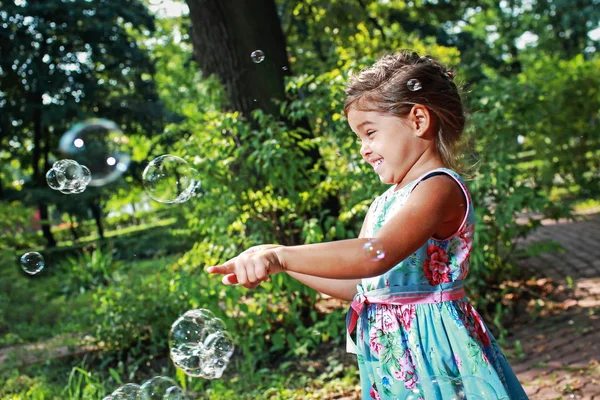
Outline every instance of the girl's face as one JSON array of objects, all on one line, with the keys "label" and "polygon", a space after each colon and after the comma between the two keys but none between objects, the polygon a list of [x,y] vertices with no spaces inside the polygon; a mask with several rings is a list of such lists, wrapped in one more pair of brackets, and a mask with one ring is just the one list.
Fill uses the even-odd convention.
[{"label": "girl's face", "polygon": [[405,119],[375,111],[364,111],[351,107],[348,112],[347,116],[350,127],[358,137],[361,143],[360,154],[372,167],[379,176],[382,182],[388,184],[399,184],[411,169],[420,159],[429,147],[428,141],[423,138],[422,126],[419,122],[419,116],[412,111]]}]

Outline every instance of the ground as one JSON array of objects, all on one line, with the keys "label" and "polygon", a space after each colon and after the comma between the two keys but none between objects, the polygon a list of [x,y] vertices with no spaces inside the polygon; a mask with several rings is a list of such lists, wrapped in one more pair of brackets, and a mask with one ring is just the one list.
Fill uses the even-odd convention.
[{"label": "ground", "polygon": [[[527,238],[521,245],[551,241],[559,243],[563,250],[542,253],[519,262],[525,276],[531,277],[525,281],[512,283],[530,292],[531,298],[524,314],[522,310],[513,326],[509,327],[510,334],[505,341],[504,350],[531,400],[570,399],[600,399],[600,213],[579,216],[579,221],[543,221],[542,226]],[[336,379],[347,366],[356,364],[354,356],[348,355],[342,347],[325,349],[321,357],[299,360],[298,367],[331,376],[316,380],[314,385],[305,388],[304,394],[300,393],[289,398],[302,398],[310,392],[312,398],[346,400],[360,399],[358,385]],[[31,345],[26,345],[0,349],[0,368],[9,359],[25,364],[35,363],[48,359],[94,351],[92,346],[65,346],[62,338],[59,345],[53,346],[52,341]]]}]

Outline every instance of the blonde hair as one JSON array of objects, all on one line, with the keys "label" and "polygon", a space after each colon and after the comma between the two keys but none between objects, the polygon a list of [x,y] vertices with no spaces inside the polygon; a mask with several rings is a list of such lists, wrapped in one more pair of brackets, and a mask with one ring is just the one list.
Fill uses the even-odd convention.
[{"label": "blonde hair", "polygon": [[[437,148],[446,167],[457,170],[459,165],[456,153],[457,147],[465,127],[466,116],[459,91],[453,80],[455,74],[430,56],[419,56],[416,52],[404,50],[392,55],[385,55],[370,67],[364,69],[357,74],[351,76],[345,90],[344,112],[346,116],[351,106],[359,110],[379,112],[405,118],[416,103],[426,106],[435,117],[439,127],[436,139]],[[412,91],[407,82],[416,78],[422,87]]]}]

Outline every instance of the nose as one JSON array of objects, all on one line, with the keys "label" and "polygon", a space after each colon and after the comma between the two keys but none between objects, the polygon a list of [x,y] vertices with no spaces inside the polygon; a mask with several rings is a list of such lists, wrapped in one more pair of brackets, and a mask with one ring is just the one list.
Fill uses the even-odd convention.
[{"label": "nose", "polygon": [[361,156],[366,159],[372,152],[372,151],[366,142],[365,140],[362,144],[361,142],[360,152]]}]

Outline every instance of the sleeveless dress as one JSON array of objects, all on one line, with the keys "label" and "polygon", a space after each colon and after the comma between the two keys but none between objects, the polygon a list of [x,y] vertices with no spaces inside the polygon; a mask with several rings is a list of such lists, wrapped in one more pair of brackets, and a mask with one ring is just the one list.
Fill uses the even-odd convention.
[{"label": "sleeveless dress", "polygon": [[468,272],[475,218],[469,192],[461,177],[452,170],[441,168],[429,172],[394,193],[394,185],[374,201],[369,209],[365,238],[374,237],[378,231],[403,205],[415,187],[426,178],[441,174],[449,175],[459,184],[467,201],[467,210],[464,220],[456,233],[445,240],[430,239],[415,252],[382,275],[362,280],[348,315],[348,351],[357,353],[363,399],[433,400],[438,399],[529,399],[498,345],[478,314],[464,295],[462,284]]}]

